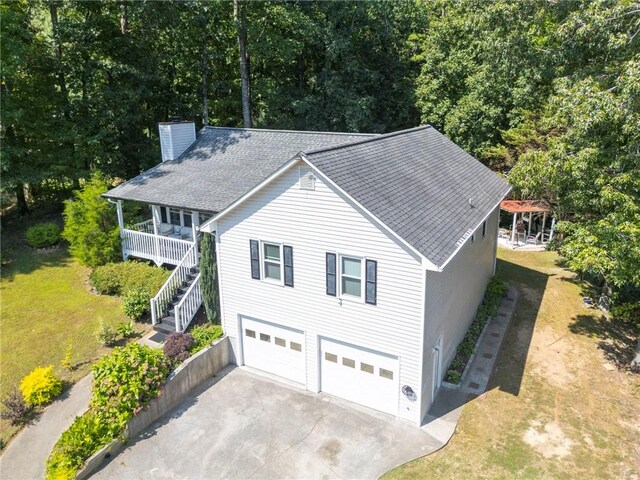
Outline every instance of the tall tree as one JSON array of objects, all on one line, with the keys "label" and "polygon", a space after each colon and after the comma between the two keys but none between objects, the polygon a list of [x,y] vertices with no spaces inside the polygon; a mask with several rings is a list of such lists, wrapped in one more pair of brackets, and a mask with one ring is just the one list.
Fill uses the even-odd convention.
[{"label": "tall tree", "polygon": [[239,0],[233,0],[233,8],[234,22],[236,26],[237,33],[241,83],[242,83],[242,105],[243,123],[245,128],[252,128],[251,86],[250,65],[250,59],[247,44],[247,24],[246,5]]}]

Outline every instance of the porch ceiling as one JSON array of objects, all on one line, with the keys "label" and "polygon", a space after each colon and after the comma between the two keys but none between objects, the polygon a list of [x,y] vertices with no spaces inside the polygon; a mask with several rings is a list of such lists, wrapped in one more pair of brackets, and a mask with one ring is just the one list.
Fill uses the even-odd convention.
[{"label": "porch ceiling", "polygon": [[503,200],[500,205],[500,208],[511,213],[526,213],[533,212],[531,213],[544,212],[551,212],[552,210],[547,202],[540,200]]}]

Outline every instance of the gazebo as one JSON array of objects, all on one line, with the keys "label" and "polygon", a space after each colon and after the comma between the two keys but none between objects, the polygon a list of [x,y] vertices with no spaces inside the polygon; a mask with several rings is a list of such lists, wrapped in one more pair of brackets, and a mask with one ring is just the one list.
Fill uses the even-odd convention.
[{"label": "gazebo", "polygon": [[[531,243],[537,245],[546,243],[553,238],[555,223],[555,218],[552,218],[550,229],[546,230],[547,215],[553,211],[547,202],[540,200],[503,200],[500,205],[500,209],[513,214],[513,221],[511,230],[501,232],[503,238],[507,239],[512,246],[519,245],[521,236],[524,236],[523,245]],[[538,222],[541,214],[542,215],[541,226],[534,226],[534,213]],[[520,215],[520,221],[517,220]],[[528,214],[528,218],[524,215]]]}]

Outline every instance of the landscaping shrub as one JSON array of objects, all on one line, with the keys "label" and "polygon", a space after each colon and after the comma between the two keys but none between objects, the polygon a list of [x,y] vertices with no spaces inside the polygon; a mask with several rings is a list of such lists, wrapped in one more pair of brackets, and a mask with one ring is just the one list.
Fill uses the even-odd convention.
[{"label": "landscaping shrub", "polygon": [[200,271],[201,273],[201,289],[204,306],[207,318],[210,322],[219,323],[220,321],[219,293],[218,288],[216,255],[215,248],[215,238],[213,234],[203,233],[201,241]]},{"label": "landscaping shrub", "polygon": [[70,244],[69,251],[75,257],[84,265],[94,267],[115,261],[121,257],[121,242],[115,207],[111,204],[101,195],[107,191],[110,186],[109,180],[101,174],[96,173],[80,190],[74,192],[74,198],[66,201],[64,211],[65,225],[62,235]]},{"label": "landscaping shrub", "polygon": [[50,480],[56,479],[73,479],[78,471],[89,457],[102,447],[121,435],[128,420],[152,399],[158,396],[162,385],[169,372],[169,366],[161,350],[153,349],[137,343],[131,343],[124,347],[115,349],[112,353],[104,357],[92,369],[94,381],[89,411],[76,419],[69,429],[65,431],[55,445],[47,463],[46,478]]},{"label": "landscaping shrub", "polygon": [[150,310],[150,295],[144,288],[140,287],[129,291],[123,296],[123,301],[122,305],[124,313],[131,319],[138,320]]},{"label": "landscaping shrub", "polygon": [[194,343],[194,339],[192,335],[184,333],[173,332],[166,338],[163,349],[166,357],[169,360],[175,365],[180,363],[187,359],[191,355],[190,350]]},{"label": "landscaping shrub", "polygon": [[128,321],[130,322],[122,322],[118,324],[117,329],[117,333],[123,337],[124,338],[128,338],[133,336],[135,332],[134,330],[133,321]]},{"label": "landscaping shrub", "polygon": [[100,322],[94,334],[99,343],[105,346],[110,346],[114,345],[117,339],[117,333],[113,326],[101,319]]},{"label": "landscaping shrub", "polygon": [[31,411],[31,406],[26,403],[23,396],[18,389],[14,389],[2,402],[4,408],[0,413],[0,418],[7,420],[13,425],[18,425],[26,422],[28,413]]},{"label": "landscaping shrub", "polygon": [[26,232],[26,241],[29,246],[36,248],[41,248],[56,245],[60,240],[60,228],[56,223],[51,222],[37,224],[31,227]]},{"label": "landscaping shrub", "polygon": [[129,262],[112,263],[95,268],[90,276],[90,280],[93,286],[98,293],[111,295],[120,295],[126,292],[139,288],[143,289],[151,296],[155,295],[165,282],[170,274],[168,270],[139,262],[127,261]]},{"label": "landscaping shrub", "polygon": [[190,333],[194,340],[194,343],[190,350],[191,355],[212,344],[212,342],[223,336],[222,326],[215,324],[208,324],[206,325],[200,325],[193,328]]},{"label": "landscaping shrub", "polygon": [[63,382],[57,378],[53,372],[53,365],[46,367],[37,367],[33,371],[23,378],[20,385],[20,389],[24,399],[29,405],[43,405],[49,403],[62,392]]},{"label": "landscaping shrub", "polygon": [[623,323],[629,324],[636,327],[636,328],[640,329],[640,302],[635,302],[631,303],[624,303],[615,306],[611,308],[610,313],[614,319]]}]

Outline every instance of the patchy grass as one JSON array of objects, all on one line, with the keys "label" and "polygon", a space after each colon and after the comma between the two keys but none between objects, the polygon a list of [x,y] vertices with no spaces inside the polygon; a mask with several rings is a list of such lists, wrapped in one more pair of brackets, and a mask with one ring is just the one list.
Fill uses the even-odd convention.
[{"label": "patchy grass", "polygon": [[574,275],[559,264],[557,255],[551,252],[521,252],[499,249],[499,267],[506,281],[519,288],[520,298],[515,317],[506,338],[489,391],[465,406],[458,428],[449,445],[435,454],[413,461],[386,474],[385,479],[458,478],[489,479],[582,479],[586,478],[634,480],[640,478],[640,378],[616,367],[615,356],[623,355],[631,336],[613,325],[596,310],[587,309],[582,305],[581,288]]},{"label": "patchy grass", "polygon": [[[4,398],[20,381],[22,377],[36,367],[52,364],[56,373],[68,382],[74,382],[88,373],[93,362],[112,349],[101,346],[93,335],[101,319],[114,325],[128,320],[122,312],[120,298],[92,294],[87,281],[89,270],[70,257],[64,248],[39,252],[22,245],[18,227],[3,239],[3,263],[0,282],[0,398]],[[10,426],[7,421],[0,421],[0,442],[9,440],[18,429]],[[62,367],[61,362],[70,344],[72,349],[71,362],[73,368],[70,372]]]}]

